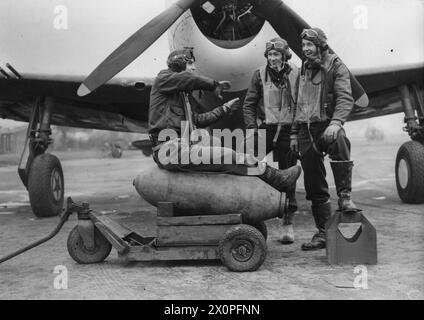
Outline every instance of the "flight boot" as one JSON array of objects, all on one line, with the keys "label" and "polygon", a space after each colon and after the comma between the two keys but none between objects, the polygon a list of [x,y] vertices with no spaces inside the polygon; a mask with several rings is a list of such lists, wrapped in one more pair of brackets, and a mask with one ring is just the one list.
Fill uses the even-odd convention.
[{"label": "flight boot", "polygon": [[283,244],[292,244],[294,241],[294,236],[295,238],[294,232],[293,223],[289,224],[285,224],[283,220],[282,223],[281,233],[279,239],[279,241]]},{"label": "flight boot", "polygon": [[337,192],[338,198],[339,196],[338,202],[339,210],[343,212],[356,212],[359,210],[351,199],[352,181],[352,175],[353,161],[332,161],[330,162],[334,177]]},{"label": "flight boot", "polygon": [[311,251],[323,249],[326,247],[326,232],[325,227],[326,223],[331,216],[331,204],[329,200],[325,203],[321,204],[313,204],[311,208],[312,208],[312,212],[318,232],[313,236],[311,241],[307,243],[302,244],[301,249],[304,251]]},{"label": "flight boot", "polygon": [[288,168],[290,169],[282,170],[276,169],[266,164],[265,170],[263,174],[258,176],[261,179],[268,184],[276,189],[280,192],[286,192],[292,188],[295,184],[301,173],[301,166],[295,166]]},{"label": "flight boot", "polygon": [[293,244],[295,236],[294,234],[293,221],[294,216],[298,209],[295,194],[295,189],[293,188],[286,193],[287,197],[288,203],[286,210],[281,220],[282,225],[279,240],[282,244]]}]

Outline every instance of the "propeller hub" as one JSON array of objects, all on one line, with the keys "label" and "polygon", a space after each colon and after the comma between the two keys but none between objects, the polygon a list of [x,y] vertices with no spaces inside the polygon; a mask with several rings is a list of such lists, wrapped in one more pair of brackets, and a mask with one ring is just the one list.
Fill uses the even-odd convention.
[{"label": "propeller hub", "polygon": [[191,8],[193,18],[202,33],[218,46],[229,48],[235,48],[243,46],[253,39],[259,32],[262,28],[265,20],[256,15],[252,0],[210,0],[200,5],[196,5]]}]

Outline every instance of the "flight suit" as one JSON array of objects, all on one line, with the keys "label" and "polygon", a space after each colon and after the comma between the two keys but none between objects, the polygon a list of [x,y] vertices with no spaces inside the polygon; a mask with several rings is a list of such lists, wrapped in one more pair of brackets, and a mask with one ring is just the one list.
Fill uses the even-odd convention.
[{"label": "flight suit", "polygon": [[[294,116],[294,100],[296,96],[297,86],[297,81],[299,73],[298,68],[293,64],[289,62],[290,71],[286,77],[283,86],[279,87],[274,84],[267,72],[267,67],[263,66],[254,73],[243,104],[243,111],[245,123],[247,129],[255,129],[257,128],[266,130],[266,154],[273,151],[274,160],[278,162],[279,169],[286,169],[296,163],[296,159],[293,160],[293,156],[290,149],[290,134]],[[289,199],[289,209],[293,212],[297,210],[297,204],[295,196],[295,186],[287,195]],[[292,218],[291,214],[287,223],[291,224]]]},{"label": "flight suit", "polygon": [[[304,182],[306,193],[306,198],[312,202],[312,213],[320,235],[325,235],[325,224],[331,214],[330,196],[326,179],[326,172],[324,164],[324,158],[327,154],[331,160],[331,165],[339,198],[339,207],[342,208],[342,199],[350,199],[352,167],[353,163],[350,159],[350,142],[341,126],[347,121],[354,104],[351,89],[349,71],[339,58],[334,54],[325,54],[323,58],[323,62],[320,68],[303,68],[300,76],[295,118],[291,131],[293,136],[297,136],[302,167],[304,171]],[[330,124],[337,125],[341,127],[335,140],[331,144],[324,141],[323,134]]]},{"label": "flight suit", "polygon": [[[155,161],[161,168],[174,171],[192,170],[193,171],[213,171],[244,174],[248,170],[242,165],[235,165],[241,155],[237,154],[234,150],[228,148],[214,147],[214,140],[206,144],[202,141],[197,144],[191,144],[187,141],[181,140],[182,131],[181,125],[186,119],[183,99],[181,93],[196,90],[213,90],[217,87],[217,82],[209,78],[198,75],[188,71],[176,72],[167,69],[160,72],[155,80],[151,90],[149,113],[149,133],[154,146],[154,150],[153,157]],[[226,115],[223,105],[208,112],[200,114],[194,111],[192,114],[193,123],[196,128],[205,128]],[[174,150],[178,153],[178,162],[162,164],[159,160],[159,148],[164,142],[169,149],[175,146]],[[206,152],[211,156],[209,164],[195,164],[190,161],[186,164],[180,159],[191,152],[199,153]],[[173,130],[178,134],[178,138],[171,141],[158,141],[160,131],[164,129],[169,129]],[[197,101],[193,98],[191,94],[187,95],[193,111],[199,108]],[[228,158],[228,154],[235,164],[225,164],[224,159]],[[260,167],[256,172],[263,173],[264,168]]]}]

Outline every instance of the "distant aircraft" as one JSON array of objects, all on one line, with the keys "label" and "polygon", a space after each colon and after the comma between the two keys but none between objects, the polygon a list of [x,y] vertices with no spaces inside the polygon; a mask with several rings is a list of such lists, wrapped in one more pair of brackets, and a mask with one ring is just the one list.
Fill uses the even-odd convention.
[{"label": "distant aircraft", "polygon": [[[351,69],[356,102],[350,121],[404,112],[411,141],[400,147],[396,160],[396,182],[399,195],[403,202],[414,203],[424,202],[424,113],[423,96],[424,62],[423,0],[348,1],[326,0],[313,1],[245,0],[116,1],[55,0],[51,1],[3,0],[0,4],[0,83],[0,117],[29,122],[27,139],[18,170],[20,176],[28,191],[33,212],[40,217],[57,215],[62,208],[64,195],[64,180],[60,160],[45,151],[52,142],[51,125],[146,133],[150,88],[158,71],[166,67],[166,57],[171,49],[186,47],[194,47],[198,72],[216,79],[232,81],[232,89],[223,98],[243,98],[254,70],[265,63],[263,55],[265,42],[278,35],[286,39],[298,57],[301,53],[300,32],[309,25],[300,16],[327,32],[330,46]],[[211,108],[221,103],[206,91],[198,100],[206,108]],[[233,122],[225,121],[220,125],[232,128],[240,126],[241,114]],[[89,73],[131,34],[133,35],[86,78]]]}]

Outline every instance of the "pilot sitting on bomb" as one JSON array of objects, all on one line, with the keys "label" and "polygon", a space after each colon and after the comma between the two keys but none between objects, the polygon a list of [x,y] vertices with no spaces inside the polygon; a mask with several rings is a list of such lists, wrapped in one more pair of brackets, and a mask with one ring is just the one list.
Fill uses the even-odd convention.
[{"label": "pilot sitting on bomb", "polygon": [[[250,176],[257,176],[280,192],[286,192],[296,182],[301,172],[300,166],[294,166],[285,170],[279,170],[267,165],[265,161],[259,161],[251,156],[236,152],[230,148],[200,143],[192,143],[184,138],[182,125],[186,120],[197,128],[205,128],[226,115],[230,114],[232,109],[236,106],[234,100],[205,113],[200,114],[193,111],[186,115],[187,105],[192,106],[195,111],[198,104],[190,92],[197,90],[205,90],[214,91],[217,96],[222,99],[221,95],[224,90],[228,89],[230,85],[228,81],[219,81],[194,73],[194,64],[195,60],[192,49],[183,49],[171,52],[167,60],[168,69],[160,71],[152,86],[150,97],[149,118],[149,132],[153,145],[153,159],[160,168],[172,171],[179,171],[222,172],[239,175]],[[194,163],[188,155],[193,154],[211,155],[209,161],[202,163]],[[165,141],[160,141],[162,131],[167,129],[176,132],[178,138]],[[171,149],[178,155],[178,163],[163,160],[164,155],[168,156]],[[224,159],[228,159],[228,155],[233,162],[224,164]],[[188,164],[180,159],[189,159]]]}]

